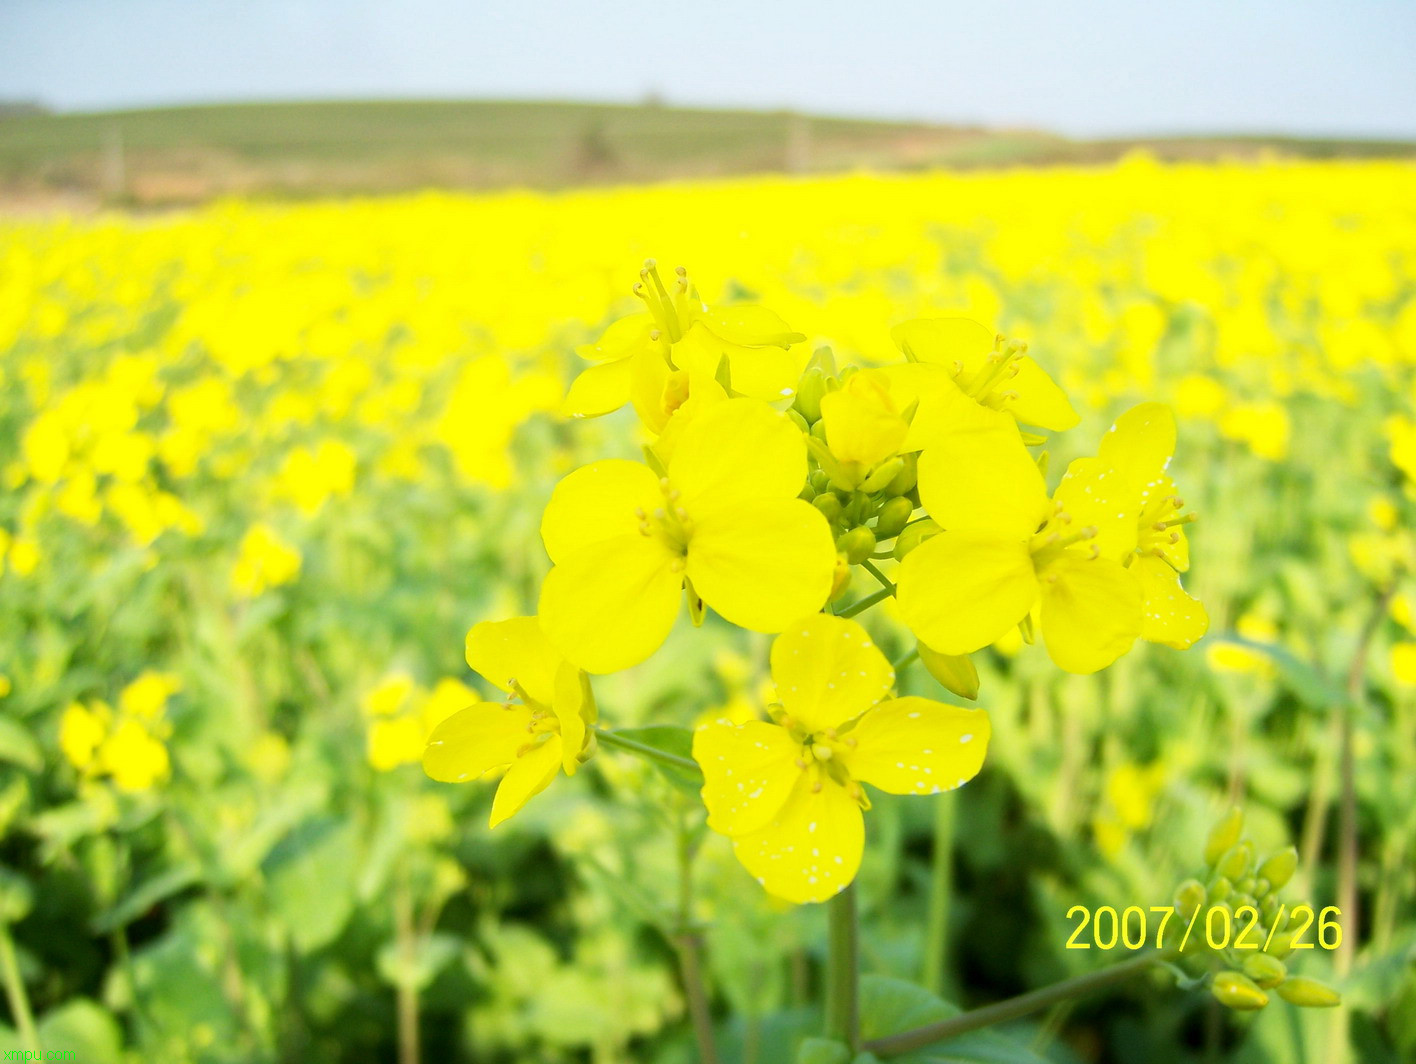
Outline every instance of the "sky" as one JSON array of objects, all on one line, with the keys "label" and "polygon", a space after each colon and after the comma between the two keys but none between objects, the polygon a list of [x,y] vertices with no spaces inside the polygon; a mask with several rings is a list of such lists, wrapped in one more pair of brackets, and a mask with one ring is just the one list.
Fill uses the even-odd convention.
[{"label": "sky", "polygon": [[241,100],[472,97],[637,102],[652,93],[671,104],[743,107],[1042,128],[1078,137],[1149,133],[1252,132],[1416,138],[1416,0],[1129,0],[971,0],[855,0],[602,0],[589,4],[554,0],[82,0],[0,0],[0,100],[33,99],[66,111]]}]

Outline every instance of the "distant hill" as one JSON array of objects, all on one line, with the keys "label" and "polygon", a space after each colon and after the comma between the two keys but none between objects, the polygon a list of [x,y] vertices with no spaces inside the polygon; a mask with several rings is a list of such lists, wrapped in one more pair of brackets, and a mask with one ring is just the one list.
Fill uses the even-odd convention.
[{"label": "distant hill", "polygon": [[1244,136],[1078,141],[1043,132],[807,116],[785,113],[549,102],[403,101],[240,104],[101,113],[49,114],[23,108],[0,110],[0,207],[55,198],[81,203],[114,202],[153,206],[193,203],[226,193],[281,198],[435,188],[562,187],[587,184],[771,172],[990,167],[1108,161],[1139,145],[1163,158],[1206,159],[1273,152],[1302,157],[1416,156],[1413,143]]}]

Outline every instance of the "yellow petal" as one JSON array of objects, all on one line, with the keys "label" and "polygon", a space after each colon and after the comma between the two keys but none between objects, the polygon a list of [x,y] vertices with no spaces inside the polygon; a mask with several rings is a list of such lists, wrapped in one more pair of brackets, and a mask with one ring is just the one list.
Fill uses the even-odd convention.
[{"label": "yellow petal", "polygon": [[562,759],[562,742],[560,736],[554,734],[515,761],[500,782],[495,795],[489,819],[489,827],[494,828],[520,810],[533,797],[545,789],[559,772]]},{"label": "yellow petal", "polygon": [[695,315],[695,319],[718,337],[733,344],[746,347],[775,346],[784,348],[804,340],[804,334],[793,331],[785,321],[767,307],[745,304],[705,307]]},{"label": "yellow petal", "polygon": [[429,777],[444,782],[463,782],[507,766],[516,759],[517,753],[530,739],[531,711],[521,704],[477,703],[451,715],[432,731],[423,754],[423,767]]},{"label": "yellow petal", "polygon": [[943,654],[968,654],[992,643],[1021,621],[1038,597],[1038,586],[1031,557],[1023,540],[1003,538],[994,533],[945,531],[936,535],[907,555],[900,567],[897,597],[900,616],[921,641]]},{"label": "yellow petal", "polygon": [[629,360],[631,380],[630,397],[641,420],[651,432],[659,433],[672,414],[686,399],[691,387],[690,375],[686,371],[674,369],[657,349],[647,349]]},{"label": "yellow petal", "polygon": [[894,456],[903,445],[909,428],[891,394],[888,376],[878,371],[865,370],[853,374],[841,388],[822,397],[820,403],[822,418],[825,422],[826,439],[833,456],[843,462],[857,462],[868,469]]},{"label": "yellow petal", "polygon": [[562,766],[567,775],[574,775],[579,766],[579,756],[585,745],[588,721],[593,719],[594,703],[587,703],[588,685],[584,683],[583,672],[568,662],[563,661],[556,675],[555,689],[556,693],[552,708],[559,723],[562,740]]},{"label": "yellow petal", "polygon": [[1129,649],[1141,631],[1142,591],[1136,576],[1110,558],[1065,558],[1049,566],[1044,576],[1039,623],[1049,655],[1058,667],[1071,673],[1091,673],[1108,666]]},{"label": "yellow petal", "polygon": [[1120,416],[1099,444],[1098,457],[1108,465],[1135,480],[1143,487],[1163,473],[1175,450],[1177,430],[1174,415],[1168,406],[1153,401],[1135,406]]},{"label": "yellow petal", "polygon": [[904,453],[920,450],[952,433],[976,433],[984,431],[1017,430],[1015,420],[1009,415],[980,404],[963,392],[954,379],[951,369],[928,363],[905,363],[880,370],[889,377],[892,393],[903,410],[914,404],[916,408],[905,440],[900,449]]},{"label": "yellow petal", "polygon": [[549,706],[554,699],[556,674],[564,660],[545,637],[536,617],[520,617],[498,622],[480,622],[468,632],[465,643],[466,659],[470,667],[502,691],[511,692],[510,681],[514,679],[537,701]]},{"label": "yellow petal", "polygon": [[1085,457],[1072,461],[1053,496],[1072,517],[1071,527],[1077,529],[1090,526],[1097,529],[1095,543],[1103,557],[1123,561],[1136,549],[1138,521],[1144,500],[1138,484],[1099,458]]},{"label": "yellow petal", "polygon": [[892,794],[929,794],[956,789],[974,777],[982,766],[991,732],[989,718],[984,710],[956,707],[912,695],[882,703],[862,717],[846,735],[858,741],[844,762],[852,776]]},{"label": "yellow petal", "polygon": [[864,833],[862,810],[841,786],[814,771],[802,773],[776,818],[760,831],[734,839],[735,856],[770,894],[796,904],[825,901],[849,885],[858,870],[863,849]]},{"label": "yellow petal", "polygon": [[815,733],[840,725],[871,708],[887,695],[895,679],[891,666],[864,628],[853,620],[816,613],[799,620],[774,640],[770,655],[772,676],[780,699],[788,715],[798,721],[807,732]]},{"label": "yellow petal", "polygon": [[571,417],[596,417],[617,410],[630,399],[632,360],[624,359],[591,366],[577,376],[561,405],[561,414]]},{"label": "yellow petal", "polygon": [[551,560],[557,564],[583,547],[632,534],[639,535],[640,521],[637,511],[651,513],[664,502],[658,479],[648,467],[640,463],[621,459],[609,459],[591,463],[572,472],[556,485],[542,517],[541,536]]},{"label": "yellow petal", "polygon": [[784,728],[761,721],[752,721],[739,725],[721,719],[698,727],[693,738],[693,755],[703,771],[705,782],[701,792],[708,812],[708,825],[714,830],[729,837],[757,832],[775,818],[804,770],[797,763],[803,753]]},{"label": "yellow petal", "polygon": [[1055,431],[1064,431],[1077,425],[1080,418],[1064,393],[1045,371],[1030,357],[1022,356],[1012,363],[1018,370],[1007,387],[1018,395],[1005,408],[1021,422]]},{"label": "yellow petal", "polygon": [[1144,600],[1140,638],[1179,649],[1187,649],[1204,635],[1208,627],[1208,618],[1204,606],[1184,590],[1178,573],[1165,561],[1154,556],[1138,555],[1129,567],[1139,580]]},{"label": "yellow petal", "polygon": [[794,498],[802,489],[807,474],[806,449],[802,433],[787,417],[759,400],[738,398],[708,406],[685,427],[668,468],[669,481],[681,492],[680,502],[697,521],[701,510],[722,508],[746,500]]},{"label": "yellow petal", "polygon": [[581,358],[594,362],[602,362],[625,359],[652,345],[650,334],[656,327],[652,316],[646,312],[619,319],[610,324],[595,344],[577,346],[576,352]]},{"label": "yellow petal", "polygon": [[931,363],[952,368],[955,362],[963,362],[965,369],[972,369],[994,349],[995,333],[974,320],[960,317],[913,319],[893,328],[891,334],[897,346],[912,361]]},{"label": "yellow petal", "polygon": [[646,659],[662,644],[677,617],[683,574],[672,569],[673,556],[657,541],[635,533],[586,547],[551,569],[542,585],[538,612],[547,638],[569,661],[594,674],[623,670]]},{"label": "yellow petal", "polygon": [[707,605],[733,624],[755,631],[780,632],[796,619],[821,609],[831,591],[837,556],[829,525],[818,509],[798,498],[746,502],[694,515],[694,527],[688,547],[686,574]]},{"label": "yellow petal", "polygon": [[703,324],[694,324],[673,347],[674,364],[687,370],[697,379],[717,376],[722,363],[727,362],[727,378],[734,393],[766,401],[773,401],[792,396],[802,368],[803,358],[779,346],[745,346],[733,343],[711,332]]},{"label": "yellow petal", "polygon": [[976,431],[954,430],[926,447],[918,460],[919,497],[932,518],[949,531],[985,530],[1009,537],[1023,538],[1035,532],[1050,506],[1043,477],[1021,439],[1015,426],[1010,421],[1006,427],[981,427]]}]

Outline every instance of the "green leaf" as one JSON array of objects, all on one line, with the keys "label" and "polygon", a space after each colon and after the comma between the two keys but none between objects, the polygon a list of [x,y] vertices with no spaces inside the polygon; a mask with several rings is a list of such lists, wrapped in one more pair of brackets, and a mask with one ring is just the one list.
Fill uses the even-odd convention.
[{"label": "green leaf", "polygon": [[126,925],[141,916],[158,903],[186,889],[201,880],[201,873],[195,864],[186,864],[171,868],[147,880],[117,902],[113,907],[94,918],[91,925],[94,934],[106,934]]},{"label": "green leaf", "polygon": [[[53,1059],[65,1058],[80,1061],[118,1061],[122,1054],[121,1031],[116,1019],[103,1007],[86,998],[75,998],[51,1010],[39,1018],[36,1024],[37,1034],[43,1052],[56,1054]],[[0,1045],[8,1052],[31,1048],[21,1044],[17,1034],[9,1028],[0,1028]]]},{"label": "green leaf", "polygon": [[267,862],[269,874],[269,895],[273,910],[282,919],[295,946],[303,952],[310,952],[330,942],[340,933],[353,911],[358,860],[356,829],[354,823],[327,818],[302,824],[276,847]]},{"label": "green leaf", "polygon": [[799,1048],[793,1064],[853,1064],[849,1047],[842,1042],[818,1037],[813,1037],[804,1041]]},{"label": "green leaf", "polygon": [[413,950],[407,957],[397,939],[390,939],[380,950],[376,958],[376,967],[381,977],[392,986],[408,986],[417,990],[425,989],[443,968],[457,956],[459,945],[456,937],[445,933],[434,933],[415,942]]},{"label": "green leaf", "polygon": [[[687,728],[664,725],[627,729],[615,729],[615,735],[669,754],[692,761],[692,732]],[[697,797],[703,785],[702,774],[696,769],[683,768],[643,755],[639,755],[659,769],[673,785]],[[633,750],[622,750],[626,753],[635,754]]]},{"label": "green leaf", "polygon": [[7,716],[0,716],[0,760],[10,762],[32,773],[37,773],[43,768],[43,755],[37,742],[25,727],[16,720]]},{"label": "green leaf", "polygon": [[[953,1017],[960,1013],[958,1007],[946,1002],[924,988],[906,981],[878,976],[865,976],[860,985],[861,1040],[867,1041],[900,1033]],[[1026,1047],[994,1031],[975,1031],[892,1058],[892,1064],[1047,1064],[1047,1060]]]}]

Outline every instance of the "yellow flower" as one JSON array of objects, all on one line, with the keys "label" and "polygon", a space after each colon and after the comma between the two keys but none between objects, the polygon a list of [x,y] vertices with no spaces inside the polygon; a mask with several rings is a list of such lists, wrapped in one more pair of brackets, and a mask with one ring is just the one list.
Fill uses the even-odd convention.
[{"label": "yellow flower", "polygon": [[[843,490],[855,490],[875,468],[898,454],[904,445],[910,426],[899,403],[892,394],[890,377],[881,370],[861,370],[848,377],[840,389],[826,393],[820,400],[821,418],[825,425],[826,445],[833,466],[832,483]],[[827,468],[826,456],[822,456],[823,468]]]},{"label": "yellow flower", "polygon": [[154,720],[161,716],[170,696],[181,690],[182,681],[175,675],[146,670],[120,693],[119,708],[124,714],[146,720]]},{"label": "yellow flower", "polygon": [[1391,666],[1393,674],[1399,683],[1408,686],[1416,686],[1416,643],[1410,642],[1403,642],[1395,645],[1391,651]]},{"label": "yellow flower", "polygon": [[945,366],[954,384],[971,399],[985,407],[1010,413],[1021,423],[1061,432],[1076,425],[1080,419],[1063,392],[1034,360],[1026,355],[1027,345],[995,335],[980,324],[964,317],[909,320],[891,330],[896,344],[910,361]]},{"label": "yellow flower", "polygon": [[94,767],[97,751],[106,736],[111,718],[111,710],[103,702],[96,702],[89,708],[75,701],[67,707],[61,717],[59,739],[60,750],[73,766],[82,771],[87,771]]},{"label": "yellow flower", "polygon": [[915,696],[885,700],[894,683],[894,671],[862,627],[850,620],[819,614],[799,622],[773,642],[770,662],[779,700],[774,723],[717,721],[696,729],[692,753],[704,772],[703,796],[711,828],[731,838],[736,857],[770,894],[798,904],[824,901],[848,886],[858,870],[865,838],[862,810],[870,808],[861,781],[893,794],[935,794],[961,786],[981,768],[990,734],[989,719],[984,711],[954,707]]},{"label": "yellow flower", "polygon": [[528,800],[546,788],[561,769],[573,776],[592,736],[589,726],[595,720],[595,706],[586,675],[567,661],[548,642],[536,617],[520,617],[500,622],[483,622],[473,627],[466,638],[467,661],[474,670],[511,697],[505,704],[478,702],[451,715],[433,730],[423,754],[423,767],[431,778],[446,782],[461,782],[505,769],[489,814],[492,828],[520,810]]},{"label": "yellow flower", "polygon": [[167,748],[137,718],[128,718],[121,721],[115,730],[106,737],[99,751],[98,761],[120,790],[131,792],[145,791],[166,780],[171,770]]},{"label": "yellow flower", "polygon": [[284,541],[274,529],[263,523],[256,523],[246,532],[240,543],[238,558],[233,569],[231,580],[233,589],[239,596],[256,597],[268,589],[288,583],[298,575],[301,567],[300,552]]},{"label": "yellow flower", "polygon": [[[1134,515],[1099,515],[1097,524],[1079,527],[1061,500],[1049,501],[1040,471],[1012,427],[956,434],[924,451],[919,461],[919,493],[926,510],[944,529],[907,554],[899,570],[898,601],[901,617],[921,641],[941,654],[965,655],[993,643],[1039,608],[1040,624],[1051,660],[1066,671],[1088,674],[1108,665],[1129,649],[1142,627],[1142,594],[1137,580],[1115,557],[1102,556],[1099,543],[1115,523],[1134,527]],[[1073,487],[1086,487],[1080,477]]]},{"label": "yellow flower", "polygon": [[542,519],[541,535],[554,565],[541,588],[540,615],[548,639],[570,659],[592,673],[612,672],[641,662],[663,643],[679,611],[679,598],[685,587],[696,620],[706,603],[733,624],[756,631],[779,632],[795,618],[821,608],[830,590],[837,555],[827,522],[817,509],[797,497],[806,477],[806,451],[801,433],[785,416],[755,399],[732,399],[708,408],[687,427],[662,478],[642,464],[624,460],[598,461],[573,472],[556,487]]},{"label": "yellow flower", "polygon": [[1103,556],[1119,559],[1138,580],[1144,597],[1141,638],[1180,649],[1188,648],[1206,633],[1209,621],[1203,605],[1186,593],[1178,576],[1189,569],[1189,550],[1184,528],[1195,516],[1181,513],[1184,504],[1166,470],[1176,447],[1176,425],[1173,413],[1161,403],[1143,403],[1123,414],[1102,439],[1096,457],[1074,460],[1055,495],[1078,523],[1098,527],[1097,544]]},{"label": "yellow flower", "polygon": [[[1209,667],[1215,671],[1235,673],[1253,673],[1261,675],[1270,675],[1276,670],[1272,658],[1261,652],[1236,643],[1219,640],[1206,645],[1206,660]],[[1242,638],[1250,642],[1260,644],[1277,644],[1279,637],[1277,626],[1270,620],[1260,615],[1249,613],[1240,617],[1236,625],[1236,632]]]},{"label": "yellow flower", "polygon": [[366,751],[371,766],[378,771],[388,771],[400,765],[417,762],[422,759],[427,741],[427,734],[418,718],[410,716],[375,719],[370,723],[366,738]]},{"label": "yellow flower", "polygon": [[388,674],[372,689],[363,696],[362,707],[366,715],[373,717],[385,717],[397,714],[414,690],[415,682],[408,673],[399,671]]},{"label": "yellow flower", "polygon": [[562,410],[575,417],[594,417],[616,410],[632,399],[644,424],[657,434],[692,393],[721,378],[730,386],[731,394],[769,400],[790,396],[800,367],[788,349],[806,337],[791,330],[777,315],[763,307],[748,305],[711,308],[700,300],[681,266],[670,289],[665,286],[652,259],[647,262],[634,289],[648,311],[614,321],[596,344],[576,348],[579,356],[595,364],[575,378]]}]

